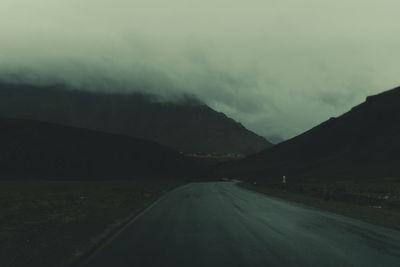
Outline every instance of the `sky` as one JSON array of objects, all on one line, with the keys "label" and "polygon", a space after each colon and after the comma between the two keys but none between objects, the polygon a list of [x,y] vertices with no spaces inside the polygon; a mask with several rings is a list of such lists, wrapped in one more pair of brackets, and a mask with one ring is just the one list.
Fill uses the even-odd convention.
[{"label": "sky", "polygon": [[58,83],[64,83],[77,88],[107,92],[126,92],[139,91],[156,94],[166,100],[178,99],[182,94],[195,96],[217,110],[225,113],[260,135],[290,138],[330,118],[348,111],[351,107],[364,101],[365,97],[400,85],[400,69],[397,65],[400,60],[400,1],[394,0],[206,0],[199,1],[179,0],[10,0],[0,0],[0,79],[9,82],[22,82],[42,85]]}]

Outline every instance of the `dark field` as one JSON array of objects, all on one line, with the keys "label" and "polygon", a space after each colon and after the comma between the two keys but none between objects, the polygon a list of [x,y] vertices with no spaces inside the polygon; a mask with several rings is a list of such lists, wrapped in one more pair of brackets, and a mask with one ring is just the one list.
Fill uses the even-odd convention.
[{"label": "dark field", "polygon": [[0,181],[0,266],[58,266],[67,263],[92,247],[102,238],[119,228],[127,218],[136,214],[151,203],[165,191],[181,183],[174,181],[87,181]]},{"label": "dark field", "polygon": [[400,178],[395,178],[383,178],[379,180],[347,180],[311,181],[311,180],[300,182],[283,184],[279,182],[273,183],[259,183],[255,185],[249,182],[240,184],[242,187],[291,201],[298,202],[321,209],[351,217],[375,224],[398,230],[400,230]]}]

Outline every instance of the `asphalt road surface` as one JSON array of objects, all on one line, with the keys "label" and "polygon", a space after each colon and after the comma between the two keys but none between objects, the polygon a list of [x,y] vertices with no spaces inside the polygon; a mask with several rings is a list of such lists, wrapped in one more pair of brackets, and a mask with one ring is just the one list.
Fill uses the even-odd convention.
[{"label": "asphalt road surface", "polygon": [[246,266],[254,267],[259,266],[316,266],[327,267],[358,266],[362,267],[371,266],[400,266],[400,233],[345,217],[287,202],[243,189],[231,182],[211,182],[185,185],[170,192],[93,256],[86,266],[133,266],[137,267],[168,266],[178,267],[215,266],[221,267]]}]

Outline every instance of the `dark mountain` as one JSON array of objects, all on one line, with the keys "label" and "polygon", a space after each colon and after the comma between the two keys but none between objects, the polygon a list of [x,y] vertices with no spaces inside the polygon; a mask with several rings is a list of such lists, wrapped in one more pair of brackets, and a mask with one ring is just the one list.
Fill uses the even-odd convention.
[{"label": "dark mountain", "polygon": [[263,151],[233,165],[226,165],[219,170],[220,174],[231,175],[241,177],[278,179],[283,175],[300,178],[313,177],[320,179],[332,177],[356,178],[394,176],[400,174],[400,88],[396,88],[374,96],[367,97],[366,101],[338,118],[332,118],[312,129],[294,138]]},{"label": "dark mountain", "polygon": [[191,160],[168,148],[153,142],[111,134],[41,122],[13,119],[0,119],[0,179],[102,179],[126,179],[149,178],[188,178],[190,173],[196,172],[196,167]]},{"label": "dark mountain", "polygon": [[74,90],[69,90],[63,86],[43,87],[38,87],[26,85],[4,84],[0,85],[0,116],[6,117],[38,120],[118,134],[155,141],[185,153],[210,153],[225,154],[229,153],[250,154],[258,152],[272,145],[263,138],[248,130],[222,113],[217,112],[196,100],[188,98],[180,103],[169,103],[157,101],[154,97],[138,94],[111,94],[93,93]]}]

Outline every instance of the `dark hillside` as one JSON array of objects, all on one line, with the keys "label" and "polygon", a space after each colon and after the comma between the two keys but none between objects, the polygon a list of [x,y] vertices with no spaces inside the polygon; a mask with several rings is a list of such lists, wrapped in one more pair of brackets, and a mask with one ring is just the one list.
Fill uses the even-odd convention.
[{"label": "dark hillside", "polygon": [[296,177],[308,177],[327,178],[332,177],[355,178],[393,176],[400,176],[400,88],[396,88],[374,96],[367,97],[366,101],[338,118],[333,118],[302,134],[292,139],[265,150],[234,165],[226,165],[218,171],[222,174],[229,174],[241,177],[254,177],[262,178],[287,176]]},{"label": "dark hillside", "polygon": [[63,126],[47,123],[24,120],[8,119],[0,119],[0,179],[13,179],[17,178],[36,179],[114,179],[161,178],[188,178],[190,173],[196,170],[191,160],[168,148],[153,142],[88,130]]}]

